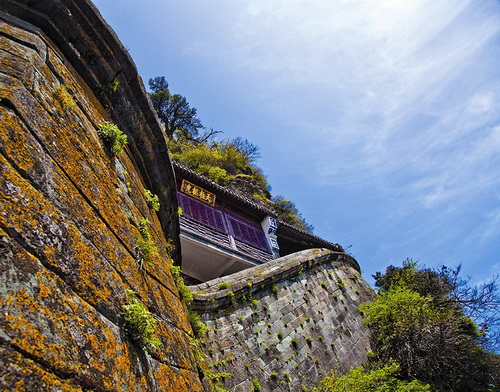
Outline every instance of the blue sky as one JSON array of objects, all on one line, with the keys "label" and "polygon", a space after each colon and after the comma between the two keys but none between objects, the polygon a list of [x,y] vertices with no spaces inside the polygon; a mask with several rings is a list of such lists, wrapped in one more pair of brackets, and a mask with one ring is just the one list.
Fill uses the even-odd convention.
[{"label": "blue sky", "polygon": [[362,267],[364,277],[371,283],[370,275],[408,257],[430,266],[463,264],[463,272],[478,283],[500,271],[500,4],[497,0],[415,0],[408,2],[397,0],[318,0],[313,2],[304,0],[143,0],[93,0],[131,54],[146,85],[150,77],[165,76],[173,92],[182,93],[197,110],[203,125],[223,131],[226,138],[242,136],[260,147],[262,156],[258,162],[268,177],[274,192],[294,201],[307,221],[315,226],[315,234],[349,248]]}]

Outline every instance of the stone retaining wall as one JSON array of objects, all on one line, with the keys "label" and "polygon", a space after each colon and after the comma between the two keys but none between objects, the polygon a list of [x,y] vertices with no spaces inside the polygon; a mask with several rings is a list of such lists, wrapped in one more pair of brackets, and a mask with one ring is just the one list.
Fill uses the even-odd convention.
[{"label": "stone retaining wall", "polygon": [[312,249],[287,256],[233,275],[190,287],[195,297],[193,308],[197,309],[210,331],[206,337],[206,350],[209,361],[216,372],[227,373],[223,386],[232,391],[251,391],[256,381],[263,391],[299,391],[302,386],[313,384],[333,370],[344,371],[365,361],[369,343],[369,330],[362,325],[362,318],[358,310],[360,304],[373,298],[373,291],[360,276],[356,261],[346,254],[322,249]]}]

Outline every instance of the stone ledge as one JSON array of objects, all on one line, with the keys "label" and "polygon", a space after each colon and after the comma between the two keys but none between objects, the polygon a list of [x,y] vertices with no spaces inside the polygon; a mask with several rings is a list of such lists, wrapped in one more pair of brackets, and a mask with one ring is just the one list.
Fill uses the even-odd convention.
[{"label": "stone ledge", "polygon": [[223,277],[189,287],[194,298],[191,308],[200,311],[207,311],[229,306],[238,301],[245,295],[252,294],[266,290],[281,281],[293,279],[304,272],[322,264],[335,262],[347,264],[359,272],[359,266],[355,259],[343,252],[338,252],[326,249],[310,249],[288,255],[254,267]]}]

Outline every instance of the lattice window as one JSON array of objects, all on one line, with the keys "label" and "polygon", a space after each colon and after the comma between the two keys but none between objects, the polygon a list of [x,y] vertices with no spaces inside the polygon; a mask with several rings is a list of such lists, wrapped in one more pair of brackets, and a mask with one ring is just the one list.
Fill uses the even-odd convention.
[{"label": "lattice window", "polygon": [[224,221],[223,213],[215,208],[212,207],[185,195],[178,193],[179,204],[182,209],[185,216],[210,227],[220,232],[228,233],[226,225]]},{"label": "lattice window", "polygon": [[253,226],[234,216],[230,215],[226,215],[230,227],[231,233],[236,239],[256,247],[265,251],[269,253],[269,248],[263,231],[261,227]]}]

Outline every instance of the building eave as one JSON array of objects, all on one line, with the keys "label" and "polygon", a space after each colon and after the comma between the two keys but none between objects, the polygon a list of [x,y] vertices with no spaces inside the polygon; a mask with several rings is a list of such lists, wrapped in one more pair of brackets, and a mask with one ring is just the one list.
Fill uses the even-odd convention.
[{"label": "building eave", "polygon": [[[182,177],[188,180],[196,183],[217,194],[218,198],[234,205],[252,215],[254,215],[260,219],[267,215],[276,218],[276,213],[270,209],[226,187],[219,185],[212,180],[201,174],[176,161],[173,161],[173,166],[178,178]],[[344,253],[344,249],[338,244],[327,241],[311,233],[293,226],[281,220],[277,219],[278,225],[278,235],[304,245],[304,247],[317,248],[325,248]]]}]

